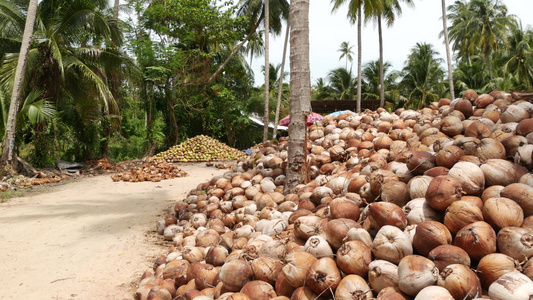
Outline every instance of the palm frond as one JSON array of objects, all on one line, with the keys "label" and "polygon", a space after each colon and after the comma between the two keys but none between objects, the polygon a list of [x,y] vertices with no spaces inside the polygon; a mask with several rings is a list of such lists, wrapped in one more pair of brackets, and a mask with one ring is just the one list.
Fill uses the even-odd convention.
[{"label": "palm frond", "polygon": [[61,77],[64,81],[64,73],[63,60],[63,56],[57,42],[55,38],[51,38],[53,39],[50,39],[50,50],[52,54],[52,56],[57,62],[57,64],[60,70]]},{"label": "palm frond", "polygon": [[54,116],[56,112],[54,105],[45,99],[37,100],[42,96],[45,91],[39,90],[33,90],[27,96],[19,113],[19,115],[23,115],[27,117],[31,124],[36,124],[47,120],[51,120]]},{"label": "palm frond", "polygon": [[10,91],[13,89],[13,85],[16,67],[18,62],[18,53],[16,54],[9,53],[4,56],[3,62],[0,68],[0,89],[6,91]]},{"label": "palm frond", "polygon": [[65,59],[65,69],[75,69],[80,72],[81,76],[90,82],[92,82],[97,90],[98,94],[100,95],[100,99],[104,105],[104,109],[107,114],[109,111],[110,105],[117,106],[116,102],[113,96],[106,83],[90,68],[83,62],[76,58],[71,56]]},{"label": "palm frond", "polygon": [[13,36],[18,34],[22,34],[24,28],[25,22],[25,16],[22,12],[21,7],[17,7],[14,1],[0,0],[0,32]]}]

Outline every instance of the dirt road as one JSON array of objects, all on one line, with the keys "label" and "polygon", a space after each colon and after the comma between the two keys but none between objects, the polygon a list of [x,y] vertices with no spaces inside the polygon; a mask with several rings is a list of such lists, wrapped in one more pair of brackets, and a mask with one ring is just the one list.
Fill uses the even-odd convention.
[{"label": "dirt road", "polygon": [[58,300],[71,299],[75,300],[90,299],[132,299],[132,292],[143,271],[152,266],[155,257],[165,253],[169,247],[156,246],[154,235],[155,223],[166,210],[199,184],[225,172],[202,164],[180,165],[190,176],[155,183],[149,182],[136,183],[112,182],[109,176],[88,177],[58,186],[44,188],[42,193],[32,193],[25,197],[12,199],[0,205],[0,299],[54,299]]}]

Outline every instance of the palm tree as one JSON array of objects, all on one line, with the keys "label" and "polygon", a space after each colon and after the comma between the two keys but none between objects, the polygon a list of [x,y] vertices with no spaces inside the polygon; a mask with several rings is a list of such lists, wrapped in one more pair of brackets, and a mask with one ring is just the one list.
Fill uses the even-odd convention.
[{"label": "palm tree", "polygon": [[314,96],[313,100],[323,100],[335,98],[333,89],[327,84],[326,79],[325,79],[321,77],[315,80],[315,84],[313,88],[314,90],[313,96]]},{"label": "palm tree", "polygon": [[357,92],[357,112],[361,112],[361,99],[362,89],[361,91],[362,84],[361,80],[362,64],[362,26],[363,10],[364,14],[365,20],[368,20],[372,18],[373,14],[376,10],[376,7],[381,7],[381,0],[331,0],[333,7],[332,11],[338,10],[337,9],[346,2],[348,5],[348,11],[347,16],[349,20],[353,23],[357,20],[357,29],[358,51]]},{"label": "palm tree", "polygon": [[516,21],[513,15],[507,15],[507,7],[498,0],[473,0],[467,3],[463,1],[457,1],[449,8],[452,13],[447,17],[452,20],[452,24],[450,28],[450,37],[454,43],[454,49],[459,49],[459,54],[468,58],[478,49],[482,52],[485,58],[490,79],[493,80],[490,57],[493,51],[498,50],[501,44],[507,45],[508,41],[507,38],[509,30],[516,27]]},{"label": "palm tree", "polygon": [[521,23],[518,28],[512,30],[508,39],[509,41],[509,48],[501,54],[501,58],[498,60],[502,61],[504,74],[512,74],[518,85],[513,89],[532,90],[533,88],[533,29],[523,30]]},{"label": "palm tree", "polygon": [[[277,93],[278,91],[279,83],[282,78],[284,78],[288,76],[288,72],[283,72],[283,76],[281,72],[282,66],[282,64],[272,65],[274,64],[270,63],[269,68],[269,83],[270,93]],[[263,66],[261,67],[263,74],[265,74],[265,67]]]},{"label": "palm tree", "polygon": [[287,49],[290,30],[289,22],[287,22],[285,38],[283,52],[280,74],[284,74],[280,78],[279,82],[276,109],[274,125],[273,134],[273,139],[276,139],[277,133],[277,128],[279,120],[280,109],[282,93],[283,86],[284,82],[285,66]]},{"label": "palm tree", "polygon": [[[270,123],[269,118],[269,99],[270,95],[269,86],[269,68],[265,68],[265,82],[264,105],[264,125],[263,144],[268,140],[269,124]],[[264,36],[265,45],[265,66],[270,66],[269,59],[269,38],[270,34],[269,27],[269,23],[270,17],[264,17],[265,37]],[[270,12],[269,7],[270,0],[264,2],[265,15],[270,16]]]},{"label": "palm tree", "polygon": [[[237,15],[249,17],[250,23],[250,28],[247,35],[233,50],[226,59],[210,77],[207,82],[208,84],[213,82],[240,49],[250,40],[253,35],[257,34],[259,26],[264,23],[265,9],[264,0],[240,0]],[[271,0],[269,3],[269,13],[270,17],[269,22],[269,30],[272,30],[276,34],[280,34],[282,24],[281,19],[288,19],[289,8],[289,4],[287,0]]]},{"label": "palm tree", "polygon": [[249,55],[250,55],[250,60],[249,65],[251,68],[253,58],[259,56],[264,55],[264,41],[262,37],[264,33],[264,31],[260,30],[257,34],[253,35],[248,41],[246,47],[241,48],[241,50]]},{"label": "palm tree", "polygon": [[447,23],[446,18],[446,7],[445,0],[442,0],[442,13],[443,27],[445,42],[446,51],[447,59],[448,74],[449,84],[450,96],[452,100],[455,99],[454,85],[453,80],[453,74],[451,57],[449,39]]},{"label": "palm tree", "polygon": [[496,0],[473,0],[470,4],[471,9],[475,12],[476,17],[474,26],[478,31],[474,31],[476,40],[481,48],[487,62],[487,66],[490,78],[493,78],[491,67],[490,56],[493,50],[497,50],[500,42],[507,44],[508,42],[507,37],[509,30],[516,27],[516,22],[513,16],[506,15],[507,9],[505,5]]},{"label": "palm tree", "polygon": [[[365,99],[380,99],[381,87],[381,65],[379,60],[366,63],[362,71],[362,74],[364,82],[365,92]],[[388,84],[391,83],[391,79],[386,76],[383,81],[383,87],[389,88]],[[391,68],[391,64],[386,62],[383,67],[385,75],[387,74],[389,69]]]},{"label": "palm tree", "polygon": [[466,61],[459,63],[454,71],[454,75],[455,83],[459,90],[473,89],[482,93],[484,92],[484,87],[489,80],[487,71],[484,65],[482,56],[477,55],[470,58],[470,64]]},{"label": "palm tree", "polygon": [[[396,19],[397,16],[401,15],[402,11],[400,3],[398,0],[384,0],[380,3],[377,3],[372,6],[373,10],[372,14],[372,18],[377,20],[378,28],[379,47],[380,57],[380,92],[379,96],[380,102],[380,106],[384,108],[385,102],[384,72],[383,51],[382,18],[386,21],[388,27],[391,27]],[[412,7],[414,5],[412,0],[402,0]]]},{"label": "palm tree", "polygon": [[346,42],[342,42],[340,47],[337,51],[337,52],[341,52],[339,59],[340,60],[344,58],[346,59],[345,68],[346,70],[348,61],[352,62],[353,61],[353,57],[352,56],[353,52],[352,50],[353,46],[351,46],[350,47],[349,42],[345,41]]},{"label": "palm tree", "polygon": [[290,82],[290,110],[291,118],[289,126],[288,157],[287,174],[287,180],[285,186],[285,193],[294,193],[297,185],[305,182],[308,178],[308,173],[306,158],[306,120],[311,108],[310,102],[311,90],[309,58],[309,0],[292,0],[290,10],[290,26],[291,30],[290,39],[290,71],[291,75]]},{"label": "palm tree", "polygon": [[417,43],[412,49],[405,66],[403,70],[404,76],[400,84],[403,89],[409,93],[409,99],[405,106],[412,108],[419,109],[425,106],[428,106],[430,102],[438,101],[440,97],[440,92],[444,73],[440,65],[443,59],[435,58],[438,52],[434,50],[431,44],[421,43]]},{"label": "palm tree", "polygon": [[6,128],[4,142],[1,159],[0,166],[4,167],[13,168],[12,164],[14,156],[15,135],[17,116],[22,89],[24,76],[31,42],[33,34],[33,30],[37,12],[38,2],[37,0],[30,0],[27,13],[17,65],[15,73],[9,111],[7,118]]},{"label": "palm tree", "polygon": [[473,12],[469,10],[467,1],[457,0],[454,4],[449,6],[448,9],[451,12],[447,14],[447,18],[451,21],[452,25],[448,26],[449,38],[453,43],[451,48],[457,53],[457,57],[467,61],[470,65],[471,61],[471,58],[475,53],[476,46],[472,39],[473,37],[470,33],[471,21],[473,18]]},{"label": "palm tree", "polygon": [[[240,5],[239,14],[248,16],[252,22],[263,19],[265,32],[264,40],[265,44],[265,65],[269,65],[269,40],[270,30],[272,29],[275,34],[279,34],[281,31],[281,19],[288,19],[288,9],[289,5],[286,0],[270,0],[266,1],[260,0],[241,0]],[[268,67],[265,71],[265,92],[264,99],[265,103],[264,108],[264,127],[263,142],[268,141],[269,107],[269,84],[267,79],[269,76],[269,71]],[[268,18],[264,18],[265,15],[269,16]]]},{"label": "palm tree", "polygon": [[[59,2],[55,1],[40,1],[35,31],[28,62],[29,70],[26,74],[26,84],[24,89],[26,94],[33,90],[43,90],[42,98],[50,98],[59,110],[63,121],[75,127],[81,134],[76,136],[78,140],[76,144],[81,155],[90,155],[95,152],[87,147],[99,138],[98,133],[88,134],[85,127],[102,121],[109,122],[113,125],[118,125],[118,106],[113,95],[108,86],[109,78],[105,75],[121,72],[124,66],[132,67],[134,63],[113,47],[105,47],[105,45],[114,45],[119,48],[122,42],[120,31],[112,15],[107,14],[107,1],[85,1],[81,0]],[[21,56],[18,54],[4,55],[4,60],[0,70],[0,85],[5,86],[10,84],[10,77],[15,73],[16,59]],[[78,104],[87,100],[87,107]],[[15,22],[18,18],[12,17],[11,22]],[[7,18],[0,21],[4,23]]]},{"label": "palm tree", "polygon": [[351,71],[344,68],[338,68],[331,71],[328,75],[328,79],[330,83],[330,87],[335,96],[339,100],[352,100],[354,99],[356,80],[352,75]]}]

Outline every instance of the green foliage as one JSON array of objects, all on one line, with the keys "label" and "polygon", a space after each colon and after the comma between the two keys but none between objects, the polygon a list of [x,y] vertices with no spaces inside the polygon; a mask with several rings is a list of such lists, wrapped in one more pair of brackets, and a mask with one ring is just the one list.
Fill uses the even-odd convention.
[{"label": "green foliage", "polygon": [[447,9],[451,11],[448,15],[448,19],[452,22],[449,31],[449,35],[453,50],[457,51],[459,57],[470,62],[470,59],[477,54],[481,54],[485,57],[487,70],[490,78],[493,78],[491,66],[491,53],[507,46],[509,33],[511,29],[516,28],[517,23],[515,17],[511,15],[507,15],[507,7],[498,0],[472,0],[470,1],[457,1]]},{"label": "green foliage", "polygon": [[235,8],[226,3],[221,7],[216,4],[216,1],[210,0],[158,0],[152,1],[150,6],[145,12],[143,18],[143,24],[145,28],[154,30],[156,33],[179,39],[179,43],[186,48],[198,48],[200,54],[210,54],[206,51],[208,47],[215,48],[222,43],[240,38],[244,33],[246,18],[242,17],[233,18]]},{"label": "green foliage", "polygon": [[344,68],[338,68],[331,71],[328,76],[328,79],[333,92],[337,99],[342,100],[353,100],[357,92],[356,85],[358,80],[352,75],[352,71]]},{"label": "green foliage", "polygon": [[348,44],[350,43],[345,41],[341,43],[340,48],[336,51],[341,53],[339,60],[345,58],[346,64],[345,62],[345,67],[347,70],[347,67],[348,61],[353,62],[353,49],[352,51],[353,46],[351,46]]},{"label": "green foliage", "polygon": [[21,197],[24,195],[23,191],[19,190],[8,190],[4,192],[0,192],[0,203],[3,203],[8,201],[9,199],[17,197]]},{"label": "green foliage", "polygon": [[[26,100],[21,107],[21,115],[30,122],[18,122],[18,146],[34,142],[31,160],[35,165],[42,165],[64,155],[80,160],[102,154],[99,145],[102,139],[106,139],[106,123],[117,128],[119,119],[118,105],[109,76],[132,68],[132,62],[116,49],[122,42],[122,37],[117,23],[107,11],[107,1],[99,0],[91,0],[58,1],[44,0],[39,3],[38,13],[29,55],[23,96]],[[0,27],[9,28],[8,32],[16,33],[13,47],[20,47],[20,38],[24,25],[25,5],[20,5],[10,13],[0,14]],[[5,96],[11,89],[18,53],[4,54],[0,66],[0,89]],[[72,135],[57,135],[59,127]],[[0,1],[0,6],[7,7],[6,3]],[[1,31],[0,36],[5,37],[5,31]]]},{"label": "green foliage", "polygon": [[158,112],[155,117],[152,128],[151,139],[148,139],[148,128],[145,123],[146,122],[145,115],[144,104],[130,96],[131,97],[124,97],[121,109],[122,122],[120,131],[110,137],[109,150],[109,159],[116,161],[129,160],[144,157],[155,143],[157,152],[164,150],[164,145],[165,137],[163,133],[163,129],[165,125],[162,115]]},{"label": "green foliage", "polygon": [[[37,166],[52,164],[55,159],[80,160],[108,155],[113,160],[133,159],[145,156],[153,149],[158,153],[190,137],[204,133],[237,148],[246,148],[262,140],[262,129],[247,118],[249,114],[264,115],[264,87],[253,88],[253,75],[243,55],[248,52],[251,58],[262,51],[261,30],[254,34],[244,50],[233,57],[215,81],[209,79],[245,36],[264,19],[264,0],[240,0],[237,7],[230,1],[224,3],[214,0],[127,0],[132,19],[124,23],[113,19],[106,0],[41,0],[31,47],[17,131],[17,148],[21,156]],[[531,29],[523,29],[499,0],[460,0],[449,7],[450,35],[457,55],[454,70],[455,87],[459,91],[471,88],[483,93],[496,89],[533,89],[533,35]],[[419,108],[448,94],[438,54],[431,45],[419,43],[412,49],[402,72],[394,71],[385,62],[385,96],[389,110],[400,107]],[[24,0],[0,0],[0,132],[4,128],[28,3]],[[346,41],[339,49],[345,68],[332,69],[327,78],[319,78],[313,86],[312,99],[356,99],[356,78],[346,66],[352,55],[352,48]],[[411,4],[410,0],[361,1],[364,21],[376,21],[378,17],[389,27],[401,11],[400,2]],[[362,95],[364,99],[379,99],[379,62],[371,61],[362,67]],[[288,15],[289,1],[273,0],[270,4],[270,30],[278,35]],[[270,65],[270,120],[274,120],[278,88],[280,66]],[[332,0],[334,7],[348,3],[350,20],[355,21],[359,1]],[[288,81],[282,88],[281,117],[288,114]]]},{"label": "green foliage", "polygon": [[[363,99],[380,99],[380,79],[379,60],[371,61],[366,63],[362,71],[364,90]],[[384,62],[384,82],[385,90],[390,92],[394,91],[398,89],[396,82],[400,75],[400,72],[396,71],[390,71],[391,64],[387,62]],[[385,99],[389,98],[386,92]]]},{"label": "green foliage", "polygon": [[405,105],[409,108],[419,109],[428,106],[430,102],[434,102],[443,96],[444,72],[441,66],[442,59],[436,58],[438,52],[434,50],[431,44],[421,43],[417,43],[412,49],[407,61],[406,65],[402,71],[404,76],[399,87],[409,94],[407,103]]},{"label": "green foliage", "polygon": [[497,53],[497,62],[504,67],[502,67],[503,74],[512,74],[513,89],[522,90],[533,90],[533,30],[530,28],[524,31],[521,27],[512,29],[508,38],[509,46],[506,51],[501,51]]},{"label": "green foliage", "polygon": [[322,100],[333,99],[334,97],[333,95],[334,93],[333,89],[328,85],[326,79],[322,78],[318,78],[317,80],[316,78],[315,84],[313,87],[311,97],[312,100]]},{"label": "green foliage", "polygon": [[463,62],[459,63],[454,71],[453,76],[455,82],[455,86],[458,91],[464,91],[468,89],[472,89],[477,91],[483,93],[483,89],[489,80],[488,72],[486,71],[485,64],[481,56],[475,56],[471,58],[471,63]]}]

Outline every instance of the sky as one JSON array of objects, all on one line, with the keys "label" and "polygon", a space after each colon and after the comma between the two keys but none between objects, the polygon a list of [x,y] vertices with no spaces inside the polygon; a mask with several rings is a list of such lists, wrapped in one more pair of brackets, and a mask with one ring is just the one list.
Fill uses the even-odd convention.
[{"label": "sky", "polygon": [[[336,68],[345,66],[345,59],[339,60],[341,54],[338,50],[342,42],[347,41],[353,48],[353,69],[355,75],[357,68],[357,26],[349,23],[346,17],[347,8],[345,4],[335,12],[331,13],[332,6],[329,0],[310,0],[310,57],[311,79],[313,85],[318,78],[326,78],[329,72]],[[417,42],[424,42],[432,44],[439,53],[441,58],[446,59],[446,52],[443,38],[439,38],[439,33],[443,30],[441,0],[414,0],[414,8],[402,3],[402,14],[390,28],[383,26],[384,60],[392,65],[392,69],[401,70],[408,55]],[[363,66],[370,61],[379,59],[379,51],[377,27],[371,22],[362,28],[362,60]],[[522,22],[524,29],[533,24],[533,0],[501,0],[508,7],[508,13],[516,15]],[[282,59],[284,35],[270,38],[270,62],[274,65],[280,64]],[[261,69],[264,64],[264,56],[252,59],[256,87],[264,84],[264,76]],[[289,71],[288,54],[285,70]],[[447,0],[446,5],[451,5],[455,1]],[[350,61],[347,66],[350,68]]]}]

